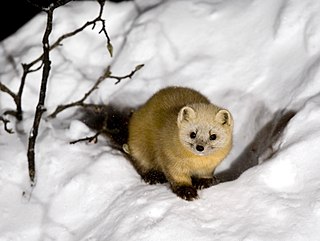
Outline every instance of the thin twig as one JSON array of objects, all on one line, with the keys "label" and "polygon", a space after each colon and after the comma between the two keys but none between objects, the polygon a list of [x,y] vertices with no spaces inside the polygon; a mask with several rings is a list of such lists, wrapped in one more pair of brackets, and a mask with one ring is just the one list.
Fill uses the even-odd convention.
[{"label": "thin twig", "polygon": [[[96,18],[92,20],[87,22],[82,26],[75,30],[68,33],[64,34],[57,39],[50,47],[50,51],[57,47],[62,45],[63,40],[64,40],[73,36],[81,32],[88,27],[92,25],[92,29],[94,29],[96,25],[97,22],[101,22],[102,27],[99,33],[103,32],[105,35],[107,39],[107,45],[113,46],[111,44],[111,40],[106,29],[105,25],[105,21],[102,17],[104,5],[105,1],[98,1],[99,5],[100,5],[99,14]],[[26,66],[29,66],[29,68],[43,59],[43,54],[37,58]],[[109,48],[108,48],[111,58],[112,56],[112,51],[110,52]]]},{"label": "thin twig", "polygon": [[10,122],[10,121],[6,119],[2,116],[0,116],[0,121],[2,121],[4,125],[4,130],[10,134],[13,134],[14,133],[12,129],[8,128],[7,124]]},{"label": "thin twig", "polygon": [[4,113],[4,115],[11,115],[15,117],[19,120],[22,120],[21,100],[20,96],[9,89],[7,86],[0,82],[0,90],[10,95],[13,99],[17,107],[17,111],[9,110]]},{"label": "thin twig", "polygon": [[130,78],[131,79],[136,72],[141,69],[144,65],[145,64],[141,64],[137,66],[136,66],[134,70],[132,70],[130,74],[124,76],[118,77],[119,76],[114,76],[110,75],[108,78],[116,79],[117,81],[116,80],[115,84],[119,84],[121,81],[122,80],[128,78]]},{"label": "thin twig", "polygon": [[16,98],[16,94],[12,92],[9,88],[0,82],[0,90],[8,94],[14,99]]},{"label": "thin twig", "polygon": [[[10,95],[13,99],[16,105],[16,111],[11,110],[6,112],[5,114],[9,114],[15,116],[19,120],[23,120],[22,101],[22,97],[26,80],[29,73],[35,72],[39,70],[43,67],[43,62],[36,68],[32,69],[33,66],[44,59],[44,54],[41,54],[38,58],[27,64],[23,63],[22,66],[23,72],[18,92],[16,94],[12,91],[6,86],[0,82],[0,90]],[[71,32],[64,34],[57,39],[54,43],[49,46],[49,51],[50,51],[61,45],[64,40],[73,36],[81,32],[86,28],[90,26],[94,29],[97,23],[100,22],[102,27],[99,33],[103,32],[107,39],[107,48],[109,53],[112,58],[113,54],[113,49],[110,38],[106,29],[105,21],[102,17],[105,1],[106,0],[97,0],[100,6],[99,14],[96,18],[91,21],[86,22],[83,26]],[[51,8],[56,8],[65,4],[72,0],[61,0],[55,1],[54,5],[50,5],[49,7],[39,5],[39,3],[31,0],[26,0],[31,4],[36,7],[46,12]]]},{"label": "thin twig", "polygon": [[99,77],[91,89],[87,92],[85,94],[80,100],[63,105],[60,105],[55,109],[56,110],[47,117],[51,118],[55,118],[58,114],[66,109],[73,107],[79,106],[83,106],[90,105],[85,103],[85,101],[93,91],[97,89],[100,83],[104,80],[108,78],[114,79],[118,80],[114,83],[118,85],[121,81],[122,80],[128,78],[132,78],[134,74],[144,66],[145,65],[141,64],[137,66],[136,66],[134,70],[129,74],[121,77],[111,75],[110,66],[107,67],[102,76]]},{"label": "thin twig", "polygon": [[80,100],[64,105],[59,105],[53,113],[48,116],[50,118],[55,118],[57,114],[68,108],[77,106],[81,106],[84,105],[84,102],[93,91],[99,87],[97,86],[111,74],[110,70],[110,66],[109,65],[105,71],[104,71],[103,75],[100,76],[90,90],[87,92],[85,94]]},{"label": "thin twig", "polygon": [[110,135],[119,133],[119,130],[117,129],[108,129],[108,127],[106,126],[103,127],[98,131],[97,132],[95,135],[87,137],[81,138],[80,139],[69,142],[69,144],[75,144],[79,142],[86,141],[90,142],[89,143],[93,141],[95,145],[98,141],[97,137],[102,134]]},{"label": "thin twig", "polygon": [[79,139],[78,140],[70,141],[69,144],[76,144],[76,143],[84,141],[88,141],[89,143],[93,141],[95,143],[97,143],[98,139],[97,139],[99,135],[103,133],[104,132],[100,131],[98,132],[94,135],[92,136]]}]

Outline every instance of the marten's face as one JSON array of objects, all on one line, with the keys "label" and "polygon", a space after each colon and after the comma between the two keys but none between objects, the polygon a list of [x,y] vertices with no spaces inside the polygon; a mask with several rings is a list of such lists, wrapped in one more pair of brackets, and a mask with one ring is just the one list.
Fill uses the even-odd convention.
[{"label": "marten's face", "polygon": [[182,108],[179,114],[178,120],[179,134],[179,138],[184,147],[196,155],[205,156],[212,155],[216,151],[220,149],[225,147],[230,144],[232,136],[232,122],[227,118],[231,118],[227,111],[221,109],[218,113],[212,111],[211,108],[205,108],[206,106],[202,107],[196,106],[198,107],[186,107]]},{"label": "marten's face", "polygon": [[213,124],[207,123],[195,122],[191,122],[182,124],[179,131],[179,137],[182,144],[189,150],[195,154],[203,156],[211,155],[220,148],[224,148],[230,141],[230,135],[227,130],[221,127],[216,125],[216,123],[211,123]]}]

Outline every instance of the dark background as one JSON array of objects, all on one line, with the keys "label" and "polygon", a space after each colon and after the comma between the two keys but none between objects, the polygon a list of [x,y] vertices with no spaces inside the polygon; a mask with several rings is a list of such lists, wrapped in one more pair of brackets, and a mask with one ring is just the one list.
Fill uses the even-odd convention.
[{"label": "dark background", "polygon": [[0,41],[1,41],[15,32],[23,25],[39,12],[41,11],[34,7],[25,0],[5,0],[1,2],[0,19],[1,24],[0,33]]},{"label": "dark background", "polygon": [[[1,4],[0,17],[1,26],[0,29],[0,41],[13,34],[21,27],[42,10],[36,7],[31,4],[26,0],[2,0]],[[55,0],[29,0],[39,5],[46,6]],[[127,0],[108,0],[114,2],[129,1]]]}]

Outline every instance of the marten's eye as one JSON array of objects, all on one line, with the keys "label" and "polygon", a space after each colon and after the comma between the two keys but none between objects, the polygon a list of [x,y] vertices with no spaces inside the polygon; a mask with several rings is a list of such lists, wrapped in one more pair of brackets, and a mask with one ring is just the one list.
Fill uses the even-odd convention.
[{"label": "marten's eye", "polygon": [[213,140],[211,141],[216,140],[217,137],[216,134],[211,134],[209,138],[211,139],[209,140]]},{"label": "marten's eye", "polygon": [[192,139],[196,138],[196,133],[195,132],[191,132],[190,135],[191,140]]}]

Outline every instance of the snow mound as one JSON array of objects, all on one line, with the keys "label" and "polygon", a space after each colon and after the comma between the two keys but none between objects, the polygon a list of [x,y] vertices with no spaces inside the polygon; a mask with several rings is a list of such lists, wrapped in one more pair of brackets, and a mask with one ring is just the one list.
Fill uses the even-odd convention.
[{"label": "snow mound", "polygon": [[[225,182],[199,192],[200,198],[192,202],[181,200],[172,193],[167,185],[146,185],[128,162],[118,151],[112,149],[101,136],[97,144],[81,142],[70,146],[69,141],[93,134],[85,125],[71,116],[75,110],[69,110],[54,119],[44,118],[40,126],[36,149],[37,183],[34,189],[29,188],[26,153],[28,134],[32,124],[41,76],[40,72],[33,73],[28,77],[23,98],[24,122],[15,124],[15,120],[10,117],[10,127],[14,128],[16,134],[7,134],[0,125],[0,240],[28,241],[41,240],[77,241],[134,240],[144,241],[161,240],[220,240],[266,241],[275,240],[298,241],[318,240],[320,236],[320,165],[318,161],[320,153],[320,19],[320,1],[276,0],[213,1],[201,0],[139,1],[118,4],[106,2],[104,17],[116,54],[112,60],[107,52],[105,39],[98,34],[99,29],[88,30],[68,40],[51,52],[52,67],[46,105],[48,115],[59,104],[74,101],[82,97],[110,63],[115,75],[126,75],[138,64],[146,64],[131,80],[124,80],[116,86],[112,80],[105,80],[89,99],[91,103],[112,102],[130,106],[144,103],[156,90],[169,85],[180,85],[194,88],[204,94],[213,102],[230,110],[235,122],[233,150],[216,171]],[[1,82],[14,91],[18,88],[22,72],[19,64],[31,61],[41,54],[41,38],[45,24],[45,14],[39,14],[16,33],[0,43]],[[73,2],[56,10],[52,41],[98,15],[98,4],[94,2]],[[10,96],[0,92],[0,114],[15,106]]]}]

